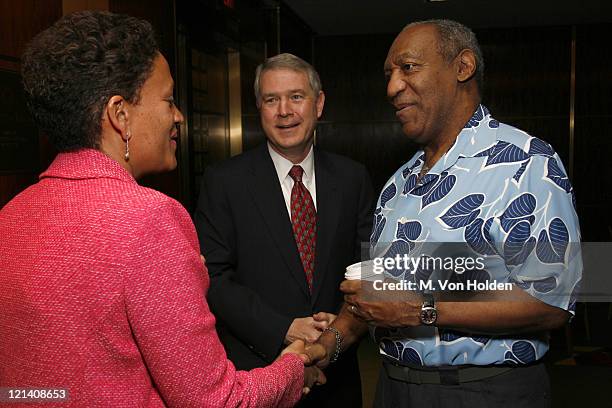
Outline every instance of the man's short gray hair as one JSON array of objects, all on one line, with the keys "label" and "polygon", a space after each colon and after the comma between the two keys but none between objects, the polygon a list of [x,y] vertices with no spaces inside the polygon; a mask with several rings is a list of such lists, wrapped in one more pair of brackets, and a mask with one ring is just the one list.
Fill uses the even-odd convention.
[{"label": "man's short gray hair", "polygon": [[443,58],[450,63],[462,50],[469,49],[474,53],[476,62],[476,70],[474,76],[480,92],[482,92],[484,81],[484,61],[480,46],[474,33],[471,29],[460,23],[452,20],[442,19],[433,19],[429,20],[419,21],[408,24],[404,29],[411,27],[429,24],[433,25],[437,28],[439,36],[438,47],[438,51]]},{"label": "man's short gray hair", "polygon": [[277,69],[287,69],[306,74],[309,84],[313,91],[315,98],[317,98],[322,88],[320,77],[312,65],[300,58],[290,53],[283,53],[267,59],[257,67],[255,75],[254,88],[257,106],[260,106],[261,102],[261,92],[260,85],[261,75],[267,71]]}]

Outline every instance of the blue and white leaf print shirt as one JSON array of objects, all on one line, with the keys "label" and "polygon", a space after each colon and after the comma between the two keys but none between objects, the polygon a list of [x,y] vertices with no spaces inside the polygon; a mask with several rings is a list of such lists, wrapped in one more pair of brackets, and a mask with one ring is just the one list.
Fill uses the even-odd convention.
[{"label": "blue and white leaf print shirt", "polygon": [[[373,259],[410,253],[421,243],[438,243],[461,242],[475,254],[485,258],[485,269],[455,275],[457,282],[467,278],[516,284],[531,295],[549,304],[573,312],[582,269],[579,226],[574,203],[574,193],[559,157],[548,143],[492,118],[486,107],[480,105],[448,151],[418,183],[417,178],[424,163],[424,154],[421,150],[389,179],[379,197],[371,240],[370,254]],[[413,328],[391,329],[373,328],[373,334],[382,354],[406,364],[427,366],[456,365],[528,364],[541,358],[548,349],[547,333],[495,336],[479,335],[432,327],[420,326]],[[431,279],[426,270],[412,271],[386,271],[398,279]]]}]

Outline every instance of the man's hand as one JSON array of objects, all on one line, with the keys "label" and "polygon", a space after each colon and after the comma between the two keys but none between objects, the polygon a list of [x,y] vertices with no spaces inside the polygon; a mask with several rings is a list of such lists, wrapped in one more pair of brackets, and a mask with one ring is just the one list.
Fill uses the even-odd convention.
[{"label": "man's hand", "polygon": [[405,291],[375,290],[372,285],[373,282],[357,280],[346,280],[341,283],[340,290],[345,294],[344,298],[350,312],[359,319],[369,324],[375,325],[379,327],[388,327],[392,328],[417,326],[421,324],[420,319],[420,314],[422,302],[420,296],[414,293]]},{"label": "man's hand", "polygon": [[[338,315],[334,320],[333,324],[333,328],[339,332],[341,339],[341,352],[356,342],[367,330],[368,326],[348,311],[348,305],[344,302]],[[328,366],[332,357],[336,352],[337,343],[336,340],[336,335],[334,331],[324,331],[319,338],[316,343],[306,345],[305,353],[309,355],[310,361],[315,362],[318,368],[324,369]]]},{"label": "man's hand", "polygon": [[304,395],[308,394],[312,388],[316,385],[321,385],[326,383],[326,377],[322,371],[318,367],[314,366],[304,367],[304,386],[302,391]]},{"label": "man's hand", "polygon": [[326,324],[324,328],[323,326],[323,330],[332,324],[332,322],[336,319],[337,315],[330,313],[324,312],[320,312],[313,315],[313,319],[318,322],[325,322]]},{"label": "man's hand", "polygon": [[297,318],[293,320],[287,332],[285,339],[285,343],[288,344],[300,339],[310,343],[315,342],[319,337],[328,324],[326,321],[318,321],[311,317],[305,317],[303,318]]}]

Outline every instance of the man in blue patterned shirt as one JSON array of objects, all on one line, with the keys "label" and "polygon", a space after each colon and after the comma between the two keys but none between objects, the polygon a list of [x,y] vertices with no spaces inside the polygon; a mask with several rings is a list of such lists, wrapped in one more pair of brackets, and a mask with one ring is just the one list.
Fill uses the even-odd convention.
[{"label": "man in blue patterned shirt", "polygon": [[[548,349],[548,330],[565,325],[573,312],[582,265],[579,249],[580,233],[573,202],[573,191],[559,158],[550,145],[522,131],[494,120],[485,106],[480,104],[484,63],[478,43],[471,29],[448,19],[411,23],[397,36],[388,53],[384,68],[388,83],[387,93],[405,134],[423,148],[390,178],[379,197],[371,240],[371,255],[376,266],[384,265],[385,279],[372,282],[357,280],[342,282],[341,290],[345,293],[345,306],[333,325],[319,340],[332,357],[357,339],[368,327],[380,346],[383,364],[375,402],[377,407],[434,406],[505,407],[549,407],[550,392],[547,374],[541,359]],[[473,257],[471,266],[449,248],[452,242],[462,247],[460,254]],[[419,262],[448,253],[435,268]]]}]

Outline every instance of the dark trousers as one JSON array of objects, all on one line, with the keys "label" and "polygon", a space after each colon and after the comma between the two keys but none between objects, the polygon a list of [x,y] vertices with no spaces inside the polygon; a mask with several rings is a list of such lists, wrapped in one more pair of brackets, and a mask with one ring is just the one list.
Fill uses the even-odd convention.
[{"label": "dark trousers", "polygon": [[389,378],[383,368],[380,373],[374,404],[375,408],[402,408],[406,407],[451,408],[549,408],[551,404],[550,386],[548,374],[543,363],[539,363],[524,367],[518,367],[500,375],[477,381],[462,383],[458,385],[418,384],[411,384]]}]

